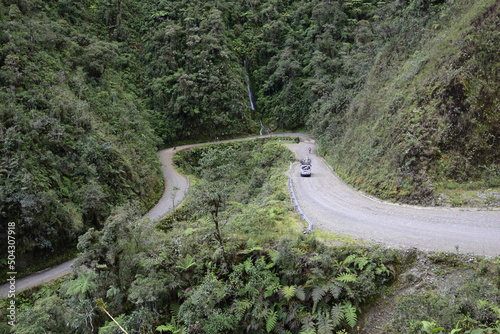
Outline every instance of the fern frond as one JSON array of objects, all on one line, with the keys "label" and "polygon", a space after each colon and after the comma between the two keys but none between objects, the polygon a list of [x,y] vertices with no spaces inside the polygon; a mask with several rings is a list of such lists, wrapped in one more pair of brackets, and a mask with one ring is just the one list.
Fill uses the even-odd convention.
[{"label": "fern frond", "polygon": [[356,309],[350,302],[346,302],[342,304],[342,309],[344,314],[344,318],[349,326],[352,328],[356,325],[357,319]]},{"label": "fern frond", "polygon": [[195,259],[194,261],[194,257],[192,255],[188,254],[186,257],[179,261],[177,265],[174,267],[182,270],[186,270],[193,266],[195,266],[197,265]]},{"label": "fern frond", "polygon": [[342,273],[337,276],[336,279],[337,280],[341,282],[347,283],[352,282],[357,282],[358,279],[356,275],[351,273]]},{"label": "fern frond", "polygon": [[171,324],[167,324],[169,325],[162,325],[157,327],[156,330],[157,331],[162,332],[160,333],[171,331],[169,332],[176,333],[174,332],[178,329],[176,327]]},{"label": "fern frond", "polygon": [[235,314],[238,320],[242,319],[245,314],[246,311],[252,306],[252,302],[248,299],[244,299],[240,300],[237,300],[233,305],[234,314]]},{"label": "fern frond", "polygon": [[318,320],[317,330],[317,334],[331,334],[333,333],[333,329],[334,327],[332,321],[327,314],[321,314]]},{"label": "fern frond", "polygon": [[266,331],[269,333],[273,330],[277,323],[278,318],[278,314],[275,310],[274,312],[272,312],[267,316],[266,323]]},{"label": "fern frond", "polygon": [[342,287],[334,282],[330,282],[329,286],[329,290],[333,297],[333,298],[338,299],[342,291]]},{"label": "fern frond", "polygon": [[298,323],[300,318],[305,307],[303,305],[290,303],[288,311],[285,315],[285,323],[288,324],[291,322],[295,322],[294,321]]},{"label": "fern frond", "polygon": [[357,255],[355,254],[351,254],[348,256],[342,261],[342,265],[347,265],[352,263],[357,259]]},{"label": "fern frond", "polygon": [[295,296],[296,288],[295,286],[284,286],[281,290],[282,293],[284,298],[288,301],[293,297]]},{"label": "fern frond", "polygon": [[304,301],[306,298],[305,291],[302,286],[297,286],[299,287],[296,287],[295,295],[299,300]]},{"label": "fern frond", "polygon": [[246,249],[242,251],[238,252],[238,254],[245,255],[250,254],[254,252],[259,252],[263,251],[263,248],[259,246],[258,246],[247,249]]},{"label": "fern frond", "polygon": [[170,305],[170,309],[172,316],[177,318],[179,314],[180,306],[178,303],[171,303]]},{"label": "fern frond", "polygon": [[273,263],[276,263],[280,257],[280,255],[279,251],[273,250],[267,250],[267,252],[270,258]]},{"label": "fern frond", "polygon": [[335,327],[339,326],[344,316],[344,312],[342,307],[340,303],[339,303],[335,305],[331,308],[330,314],[333,326]]},{"label": "fern frond", "polygon": [[299,331],[299,334],[317,334],[316,330],[313,328],[308,328],[304,330],[303,329],[300,333]]},{"label": "fern frond", "polygon": [[278,283],[280,282],[272,282],[266,289],[264,293],[264,297],[267,298],[274,294],[275,293],[279,291],[280,291],[281,287],[282,286]]},{"label": "fern frond", "polygon": [[352,254],[348,255],[344,260],[343,263],[346,264],[350,264],[356,261],[358,257],[358,255],[356,254]]},{"label": "fern frond", "polygon": [[318,286],[320,287],[315,287],[312,292],[312,297],[314,305],[313,309],[315,307],[319,301],[323,298],[326,293],[326,291],[322,288],[324,287]]},{"label": "fern frond", "polygon": [[357,266],[359,270],[363,270],[364,267],[369,263],[369,259],[368,258],[363,256],[364,257],[358,257],[354,262]]},{"label": "fern frond", "polygon": [[250,257],[249,259],[247,259],[244,263],[244,268],[246,273],[250,274],[254,268],[254,266],[253,262]]},{"label": "fern frond", "polygon": [[391,273],[391,272],[384,264],[380,264],[380,266],[375,269],[376,274],[379,275],[387,275]]}]

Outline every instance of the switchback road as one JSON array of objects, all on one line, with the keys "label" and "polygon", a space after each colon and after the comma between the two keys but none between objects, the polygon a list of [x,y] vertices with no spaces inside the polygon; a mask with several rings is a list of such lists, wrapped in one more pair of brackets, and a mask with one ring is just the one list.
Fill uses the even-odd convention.
[{"label": "switchback road", "polygon": [[[468,253],[479,255],[500,256],[500,210],[485,210],[475,209],[422,207],[396,204],[381,201],[365,195],[342,182],[323,159],[316,155],[316,144],[314,138],[303,134],[290,133],[278,135],[300,136],[301,140],[300,144],[286,144],[289,149],[293,151],[298,159],[307,157],[312,159],[312,177],[300,177],[298,162],[294,164],[289,172],[298,202],[305,214],[314,224],[315,228],[397,248],[415,247],[421,250]],[[189,186],[189,180],[182,176],[173,168],[172,157],[177,150],[211,143],[206,143],[166,149],[159,152],[165,183],[165,187],[162,199],[145,215],[154,220],[160,219],[182,201]],[[41,284],[70,272],[71,260],[60,265],[18,280],[16,284],[16,292]],[[0,298],[6,298],[9,287],[3,284],[0,288]],[[250,137],[236,140],[246,140],[258,137]]]},{"label": "switchback road", "polygon": [[414,247],[422,250],[431,251],[470,253],[479,255],[496,256],[500,255],[500,212],[498,208],[494,210],[466,208],[423,207],[397,204],[382,201],[365,195],[342,182],[323,159],[315,154],[315,140],[310,137],[302,137],[301,143],[286,145],[300,158],[309,157],[312,161],[312,177],[300,177],[300,167],[297,162],[291,170],[291,177],[298,203],[303,211],[316,228],[397,248],[405,248]]}]

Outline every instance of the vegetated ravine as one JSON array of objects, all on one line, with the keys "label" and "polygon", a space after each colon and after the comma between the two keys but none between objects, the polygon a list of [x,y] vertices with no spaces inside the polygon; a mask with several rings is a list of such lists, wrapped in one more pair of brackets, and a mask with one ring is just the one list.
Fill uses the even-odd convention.
[{"label": "vegetated ravine", "polygon": [[[218,227],[220,198],[203,197],[217,208],[213,211],[180,210],[160,224],[166,234],[158,235],[151,225],[136,223],[163,193],[156,150],[185,143],[233,138],[282,129],[307,129],[317,140],[302,135],[308,142],[289,146],[302,159],[305,145],[314,148],[312,178],[300,178],[293,166],[290,172],[300,205],[318,228],[390,246],[498,256],[494,241],[498,234],[497,210],[500,204],[500,130],[498,62],[500,56],[499,1],[436,0],[276,1],[75,1],[1,0],[0,9],[0,239],[5,240],[8,226],[15,224],[18,269],[28,273],[75,256],[77,242],[82,252],[77,278],[24,313],[28,319],[46,319],[49,308],[58,315],[59,322],[35,321],[25,332],[61,331],[66,326],[107,330],[104,318],[93,312],[92,299],[103,297],[133,329],[164,323],[174,327],[176,302],[187,302],[182,322],[195,332],[198,328],[193,313],[202,297],[201,281],[214,292],[228,271],[265,273],[270,282],[280,276],[288,285],[271,297],[269,313],[246,314],[247,298],[230,308],[233,321],[244,314],[249,329],[266,320],[269,332],[281,314],[272,308],[294,297],[311,310],[310,329],[333,322],[338,330],[354,323],[357,299],[352,295],[338,303],[336,316],[322,313],[337,290],[324,293],[322,275],[310,277],[316,286],[313,300],[305,282],[288,272],[286,259],[297,249],[314,271],[332,261],[317,261],[310,251],[324,247],[304,235],[293,248],[285,240],[263,246],[254,239],[268,225],[295,221],[285,207],[286,192],[277,185],[282,176],[273,175],[275,184],[266,179],[265,167],[274,165],[258,158],[273,157],[282,164],[283,147],[266,146],[266,152],[244,153],[248,160],[236,169],[260,166],[247,175],[255,175],[234,195],[236,199],[258,194],[260,201],[233,206],[235,230],[251,230],[255,235],[232,235],[229,249],[224,248],[224,238],[205,238],[211,219]],[[331,270],[362,270],[366,264],[365,249],[325,251],[337,261]],[[170,189],[169,182],[188,182],[175,173],[167,177],[161,207],[154,207],[147,215],[156,219],[181,200],[186,184]],[[387,282],[391,253],[384,249],[368,270],[377,283]],[[465,301],[459,309],[486,315],[492,325],[494,308]],[[379,199],[417,205],[457,206],[462,208],[423,208],[382,202],[345,186],[340,179]],[[355,278],[329,271],[335,287],[339,278],[357,284]],[[140,290],[142,286],[155,286],[160,295]],[[223,160],[228,157],[221,146],[213,151]],[[476,268],[479,274],[491,272],[486,265]],[[208,157],[202,162],[213,167],[217,164]],[[191,249],[204,260],[189,258]],[[246,269],[232,262],[235,258],[245,263]],[[186,227],[185,231],[176,230],[174,222]],[[4,255],[0,260],[3,275],[6,262]],[[289,307],[290,320],[298,309]],[[185,242],[192,248],[179,253]],[[251,191],[264,185],[263,194]],[[63,303],[67,312],[57,313]],[[168,253],[161,249],[171,242]]]},{"label": "vegetated ravine", "polygon": [[[80,235],[90,228],[101,228],[113,209],[130,202],[143,214],[162,193],[155,150],[184,141],[202,141],[240,136],[265,130],[307,128],[317,137],[320,152],[340,176],[350,184],[380,198],[414,204],[434,204],[473,205],[478,198],[491,207],[498,207],[499,157],[497,60],[498,56],[498,3],[492,0],[475,1],[472,7],[468,1],[326,1],[261,2],[207,1],[196,3],[185,1],[127,1],[78,3],[7,0],[0,2],[1,46],[0,52],[1,182],[0,216],[3,222],[15,222],[21,255],[19,265],[31,272],[40,263],[60,262],[75,246]],[[1,224],[0,235],[4,239],[7,228]],[[259,108],[249,108],[249,100]]]}]

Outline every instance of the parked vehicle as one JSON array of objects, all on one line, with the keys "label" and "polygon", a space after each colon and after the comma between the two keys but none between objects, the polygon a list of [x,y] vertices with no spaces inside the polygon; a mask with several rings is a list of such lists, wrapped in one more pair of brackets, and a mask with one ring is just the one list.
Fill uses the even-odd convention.
[{"label": "parked vehicle", "polygon": [[309,159],[302,159],[301,161],[300,159],[301,168],[300,175],[303,177],[307,176],[310,177],[311,175],[311,160]]}]

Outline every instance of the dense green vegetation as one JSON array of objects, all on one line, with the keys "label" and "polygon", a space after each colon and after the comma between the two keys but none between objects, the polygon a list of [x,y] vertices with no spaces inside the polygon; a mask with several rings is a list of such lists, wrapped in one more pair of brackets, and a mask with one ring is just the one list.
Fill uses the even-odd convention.
[{"label": "dense green vegetation", "polygon": [[[83,2],[24,0],[0,2],[1,46],[0,54],[1,170],[1,221],[16,221],[23,254],[38,250],[50,251],[75,244],[76,237],[92,226],[99,228],[115,206],[136,200],[145,209],[155,201],[161,188],[154,150],[166,144],[256,133],[262,125],[271,130],[307,127],[320,139],[321,151],[345,180],[378,196],[416,203],[436,203],[448,189],[473,191],[499,187],[498,78],[498,4],[493,0],[476,1],[472,6],[465,0],[319,1],[146,1],[100,0]],[[253,90],[257,109],[252,111],[248,100],[247,77]],[[493,206],[498,202],[493,191],[484,202]],[[467,198],[451,198],[452,205],[467,204]]]},{"label": "dense green vegetation", "polygon": [[[78,245],[80,270],[57,291],[41,289],[20,313],[15,333],[118,333],[118,329],[103,310],[107,310],[130,332],[234,333],[239,332],[324,333],[361,330],[352,327],[378,296],[412,264],[405,254],[374,248],[330,247],[301,232],[302,226],[289,207],[284,175],[289,152],[274,142],[258,141],[213,146],[181,152],[175,159],[180,169],[193,176],[189,201],[157,226],[139,217],[156,201],[162,188],[156,149],[176,143],[237,136],[265,129],[307,129],[319,139],[320,151],[344,180],[379,197],[413,203],[439,204],[448,195],[454,205],[471,204],[456,192],[491,189],[485,204],[498,206],[500,146],[498,1],[492,0],[353,0],[324,1],[134,0],[0,0],[0,238],[5,241],[6,223],[15,221],[19,270],[30,271]],[[464,258],[450,256],[451,266],[470,280],[469,284],[451,275],[448,291],[434,289],[395,298],[396,312],[387,331],[407,333],[429,332],[442,325],[449,332],[460,322],[464,332],[480,326],[498,327],[498,261],[462,263]],[[425,260],[436,270],[455,271],[438,266],[440,257]],[[257,109],[250,108],[247,84],[252,88]],[[408,273],[407,282],[419,281]]]},{"label": "dense green vegetation", "polygon": [[[157,133],[167,142],[192,136],[210,138],[244,132],[255,127],[261,120],[269,129],[290,129],[307,126],[320,140],[323,153],[341,176],[352,184],[380,197],[415,203],[439,203],[440,194],[450,188],[476,190],[500,187],[498,143],[498,78],[498,4],[493,0],[476,1],[472,7],[468,1],[418,0],[373,1],[205,1],[201,3],[189,1],[163,1],[147,7],[150,13],[145,54],[148,64],[147,97],[157,119]],[[257,111],[250,110],[245,84],[247,74],[253,87]],[[468,199],[456,199],[452,204],[468,204]],[[493,195],[488,204],[499,204]]]},{"label": "dense green vegetation", "polygon": [[[74,249],[78,236],[91,227],[100,228],[115,206],[130,202],[137,202],[143,212],[153,204],[162,189],[162,181],[156,154],[156,140],[149,122],[149,113],[142,100],[138,98],[135,73],[138,69],[136,58],[137,53],[127,41],[118,42],[102,23],[102,11],[82,8],[83,4],[52,1],[3,1],[0,5],[1,44],[0,51],[0,195],[1,239],[5,240],[5,224],[15,221],[19,268],[30,269],[32,264],[46,265],[50,262],[47,257],[66,249]],[[43,254],[47,256],[43,262],[39,260]]]},{"label": "dense green vegetation", "polygon": [[438,323],[449,331],[459,323],[463,331],[497,325],[500,319],[498,262],[450,254],[423,255],[413,251],[401,252],[374,247],[330,246],[318,241],[315,236],[302,233],[302,226],[289,203],[283,171],[288,165],[289,151],[275,141],[256,140],[244,142],[219,144],[182,151],[175,158],[185,172],[190,174],[192,186],[186,203],[158,226],[146,219],[140,219],[136,207],[117,208],[100,231],[92,228],[80,238],[78,248],[81,253],[77,260],[79,268],[72,278],[52,287],[38,289],[23,301],[13,333],[123,333],[102,309],[106,310],[129,333],[343,333],[354,332],[373,333],[374,329],[363,315],[381,295],[396,299],[394,316],[388,319],[382,332],[405,333],[420,333],[424,321]]},{"label": "dense green vegetation", "polygon": [[[314,120],[321,125],[323,151],[335,165],[337,170],[346,180],[379,196],[417,203],[438,203],[437,190],[460,182],[474,184],[471,188],[477,190],[499,186],[499,128],[498,95],[499,83],[498,76],[499,36],[496,30],[498,23],[498,1],[478,1],[472,6],[463,0],[446,3],[439,1],[410,2],[405,8],[395,3],[376,13],[375,22],[364,22],[364,41],[357,42],[358,54],[369,56],[371,63],[364,73],[365,83],[344,111],[328,117],[332,112],[329,106]],[[392,36],[383,44],[380,40],[380,34]]]}]

